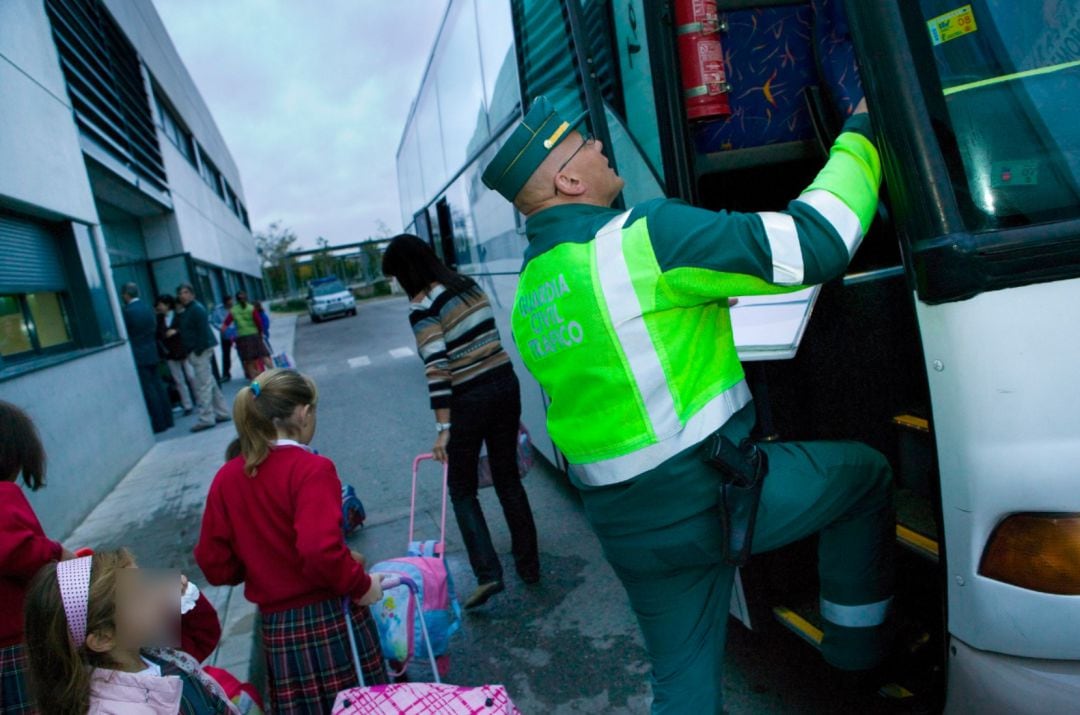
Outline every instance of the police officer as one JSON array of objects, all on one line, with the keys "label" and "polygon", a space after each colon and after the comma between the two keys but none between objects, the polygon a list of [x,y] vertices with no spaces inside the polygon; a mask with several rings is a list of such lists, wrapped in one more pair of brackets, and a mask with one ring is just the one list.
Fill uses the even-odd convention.
[{"label": "police officer", "polygon": [[[652,662],[653,713],[709,713],[722,711],[723,654],[734,567],[729,562],[720,495],[729,477],[707,462],[713,440],[744,444],[755,422],[755,410],[733,342],[728,298],[792,291],[841,276],[875,214],[881,169],[864,104],[849,118],[832,148],[828,162],[808,188],[783,211],[756,213],[710,212],[675,200],[655,199],[622,211],[610,207],[624,186],[604,156],[602,143],[577,131],[585,115],[566,120],[541,96],[487,167],[482,180],[525,214],[528,242],[511,322],[513,335],[527,367],[551,398],[546,420],[551,437],[568,461],[588,518],[629,597]],[[882,454],[853,442],[783,442],[757,445],[769,464],[756,513],[752,552],[769,551],[818,532],[823,657],[837,668],[856,671],[874,668],[885,656],[892,588],[893,510],[890,469]]]}]

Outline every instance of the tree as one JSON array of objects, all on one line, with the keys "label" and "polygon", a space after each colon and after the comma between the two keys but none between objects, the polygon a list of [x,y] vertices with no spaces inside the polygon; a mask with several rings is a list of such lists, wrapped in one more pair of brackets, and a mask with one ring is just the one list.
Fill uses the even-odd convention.
[{"label": "tree", "polygon": [[284,296],[291,288],[289,280],[289,261],[288,254],[298,238],[291,228],[283,226],[279,220],[270,224],[265,231],[257,232],[254,236],[256,249],[261,261],[264,274],[267,278],[272,292]]},{"label": "tree", "polygon": [[255,233],[255,241],[256,249],[266,267],[278,267],[296,242],[298,238],[291,228],[282,226],[280,220],[271,223],[265,231]]},{"label": "tree", "polygon": [[390,229],[386,222],[380,219],[376,219],[376,230],[373,238],[392,238],[396,233]]},{"label": "tree", "polygon": [[311,261],[314,270],[317,277],[327,277],[331,275],[335,275],[336,262],[335,258],[330,252],[330,242],[325,237],[319,236],[316,240],[318,250],[312,257]]}]

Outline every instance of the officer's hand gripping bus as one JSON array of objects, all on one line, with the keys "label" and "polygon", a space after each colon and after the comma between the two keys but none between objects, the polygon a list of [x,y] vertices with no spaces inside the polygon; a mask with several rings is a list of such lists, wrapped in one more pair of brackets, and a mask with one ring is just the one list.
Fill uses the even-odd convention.
[{"label": "officer's hand gripping bus", "polygon": [[[398,169],[404,226],[429,240],[447,262],[480,281],[492,300],[505,336],[524,245],[522,216],[480,182],[480,174],[532,97],[546,95],[567,117],[588,110],[588,123],[626,183],[624,206],[666,194],[707,208],[752,211],[780,209],[812,180],[844,115],[866,92],[882,158],[886,184],[878,218],[842,280],[781,298],[743,300],[731,311],[737,342],[759,408],[758,439],[857,439],[887,454],[897,474],[898,605],[901,636],[913,662],[881,691],[902,700],[915,694],[954,712],[1071,712],[1080,704],[1080,340],[1080,1],[1074,0],[939,0],[811,1],[718,0],[715,33],[682,23],[693,1],[452,0],[398,151]],[[742,572],[732,613],[755,632],[780,622],[813,647],[819,639],[813,543],[754,557]],[[523,383],[524,418],[538,448],[554,465],[565,465],[544,431],[544,396],[514,355]],[[718,38],[720,63],[690,67],[686,58]]]}]

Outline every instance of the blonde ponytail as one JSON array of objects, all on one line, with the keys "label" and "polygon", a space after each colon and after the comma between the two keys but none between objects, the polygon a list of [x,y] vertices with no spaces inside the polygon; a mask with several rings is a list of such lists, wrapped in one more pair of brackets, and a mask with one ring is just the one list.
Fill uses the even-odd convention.
[{"label": "blonde ponytail", "polygon": [[239,439],[240,450],[245,459],[245,473],[249,476],[255,476],[259,465],[266,459],[281,427],[290,427],[293,414],[297,406],[314,405],[317,401],[317,390],[313,381],[309,378],[292,369],[271,369],[262,373],[249,385],[240,390],[234,401],[233,416]]}]

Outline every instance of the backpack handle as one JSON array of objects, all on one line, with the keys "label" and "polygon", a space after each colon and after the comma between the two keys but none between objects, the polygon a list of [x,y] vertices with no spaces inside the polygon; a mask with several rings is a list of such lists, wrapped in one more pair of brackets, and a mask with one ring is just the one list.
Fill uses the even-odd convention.
[{"label": "backpack handle", "polygon": [[[417,490],[419,466],[423,461],[434,461],[434,456],[428,452],[414,458],[412,465],[412,485],[408,543],[414,542],[414,534]],[[447,503],[448,499],[448,463],[443,463],[442,486],[441,522],[439,548],[439,558],[445,557]]]}]

